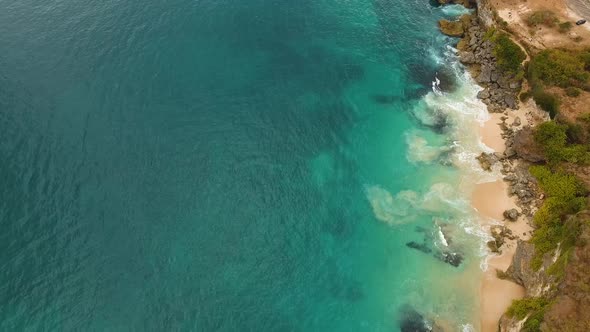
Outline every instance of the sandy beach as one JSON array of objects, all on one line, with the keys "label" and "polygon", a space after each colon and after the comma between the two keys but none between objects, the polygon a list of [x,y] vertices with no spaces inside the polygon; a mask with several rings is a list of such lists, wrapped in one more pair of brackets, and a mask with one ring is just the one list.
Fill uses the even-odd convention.
[{"label": "sandy beach", "polygon": [[[516,248],[516,240],[506,239],[506,243],[501,248],[502,252],[500,255],[490,253],[487,259],[487,269],[483,275],[480,290],[480,316],[481,332],[495,332],[498,328],[498,321],[513,300],[524,297],[524,289],[515,283],[497,278],[496,270],[504,271],[509,267]],[[515,200],[507,195],[508,184],[502,178],[495,181],[476,185],[472,194],[472,206],[479,212],[481,225],[486,228],[495,225],[504,225],[522,239],[526,239],[531,228],[527,223],[524,216],[520,216],[516,222],[503,221],[503,211],[513,208],[517,208]],[[503,117],[507,117],[506,124],[512,124],[516,116],[521,118],[523,125],[528,122],[526,112],[530,109],[525,106],[518,111],[510,112],[506,115],[502,113],[491,114],[491,118],[481,127],[480,132],[482,143],[491,148],[496,152],[502,153],[505,148],[505,142],[502,136],[502,130],[500,126]]]}]

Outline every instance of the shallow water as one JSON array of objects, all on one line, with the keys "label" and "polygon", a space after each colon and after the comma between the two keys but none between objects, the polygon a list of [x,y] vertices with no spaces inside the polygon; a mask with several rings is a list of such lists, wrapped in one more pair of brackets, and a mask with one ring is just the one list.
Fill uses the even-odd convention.
[{"label": "shallow water", "polygon": [[[3,6],[0,17],[0,130],[0,218],[3,230],[0,241],[1,330],[397,331],[416,316],[408,312],[415,309],[421,316],[458,328],[476,324],[477,286],[482,242],[468,202],[468,180],[479,178],[479,173],[470,171],[474,156],[482,149],[471,126],[486,116],[485,108],[474,99],[477,91],[447,48],[453,42],[437,32],[436,19],[464,14],[462,7],[433,7],[426,1],[228,1],[44,1],[25,0]],[[432,83],[444,71],[457,81],[452,92]],[[444,261],[445,253],[459,253],[464,257],[457,267]],[[412,241],[424,250],[407,247]]]}]

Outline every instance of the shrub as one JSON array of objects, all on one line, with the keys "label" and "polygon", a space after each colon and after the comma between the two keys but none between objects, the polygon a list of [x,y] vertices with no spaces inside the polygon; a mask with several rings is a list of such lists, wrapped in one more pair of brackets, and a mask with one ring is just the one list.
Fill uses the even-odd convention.
[{"label": "shrub", "polygon": [[568,140],[569,143],[576,144],[581,144],[585,143],[584,140],[585,140],[584,129],[579,123],[566,123],[566,133]]},{"label": "shrub", "polygon": [[534,12],[526,18],[526,22],[528,26],[544,25],[548,27],[553,27],[557,23],[557,19],[554,13],[550,11],[546,10],[540,10]]},{"label": "shrub", "polygon": [[565,87],[571,86],[573,84],[584,84],[588,79],[589,75],[585,70],[585,62],[580,56],[569,52],[555,49],[545,50],[534,57],[528,67],[529,74],[529,78],[533,80],[533,84],[537,84],[536,80],[540,80],[547,84]]},{"label": "shrub", "polygon": [[558,97],[552,94],[546,92],[541,88],[535,88],[532,95],[534,100],[539,107],[545,111],[549,113],[550,117],[553,118],[559,113],[559,101]]},{"label": "shrub", "polygon": [[[582,164],[590,163],[590,154],[587,146],[580,144],[576,144],[566,145],[568,138],[568,126],[558,124],[554,121],[548,121],[538,126],[534,134],[535,141],[543,148],[543,151],[549,163],[553,165],[565,161]],[[570,131],[570,141],[574,141],[576,139],[581,139],[582,133],[578,138],[573,125]]]},{"label": "shrub", "polygon": [[579,116],[578,119],[579,120],[588,124],[590,124],[590,111],[589,113],[585,113]]},{"label": "shrub", "polygon": [[559,171],[554,171],[546,166],[532,166],[529,170],[531,174],[537,178],[540,187],[547,197],[540,208],[534,216],[534,223],[538,228],[534,233],[531,241],[535,246],[535,252],[531,265],[533,269],[538,269],[541,267],[544,255],[556,249],[557,245],[561,244],[564,251],[575,244],[575,240],[580,228],[571,222],[565,223],[562,221],[566,215],[573,214],[585,208],[587,204],[585,196],[586,190],[583,185],[575,176]]},{"label": "shrub", "polygon": [[567,87],[565,90],[567,96],[572,97],[578,97],[581,93],[581,92],[578,88],[572,87]]},{"label": "shrub", "polygon": [[525,91],[527,92],[522,92],[519,96],[520,101],[524,102],[528,101],[528,100],[531,96],[531,92],[529,91]]},{"label": "shrub", "polygon": [[529,298],[525,298],[518,300],[513,300],[512,303],[506,312],[508,316],[516,318],[520,320],[524,319],[528,315],[539,311],[543,311],[549,303],[547,299],[543,297],[533,297]]},{"label": "shrub", "polygon": [[558,25],[559,31],[561,33],[565,33],[569,31],[570,31],[573,26],[574,25],[570,22],[563,22]]},{"label": "shrub", "polygon": [[493,38],[495,44],[493,52],[497,60],[498,67],[503,71],[517,76],[522,70],[522,62],[526,59],[526,55],[520,47],[510,39],[509,35],[505,33],[496,33]]}]

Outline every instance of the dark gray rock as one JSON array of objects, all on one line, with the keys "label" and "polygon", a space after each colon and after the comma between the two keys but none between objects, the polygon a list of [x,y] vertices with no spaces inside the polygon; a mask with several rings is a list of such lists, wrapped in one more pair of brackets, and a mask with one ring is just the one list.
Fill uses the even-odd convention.
[{"label": "dark gray rock", "polygon": [[518,218],[520,214],[517,209],[512,208],[503,212],[503,215],[505,219],[512,221],[516,221]]},{"label": "dark gray rock", "polygon": [[517,107],[517,103],[514,95],[510,94],[504,97],[504,101],[508,107],[514,109]]},{"label": "dark gray rock", "polygon": [[477,82],[480,83],[487,83],[491,82],[491,76],[492,68],[488,66],[483,66],[479,75],[476,79]]},{"label": "dark gray rock", "polygon": [[477,98],[482,99],[486,99],[490,97],[490,94],[488,89],[484,89],[484,90],[479,91],[477,95]]}]

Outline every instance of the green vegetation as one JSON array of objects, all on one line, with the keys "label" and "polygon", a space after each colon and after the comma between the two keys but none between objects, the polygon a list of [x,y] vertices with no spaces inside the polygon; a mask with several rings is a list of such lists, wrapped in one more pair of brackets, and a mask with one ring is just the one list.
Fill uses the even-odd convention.
[{"label": "green vegetation", "polygon": [[528,101],[531,96],[531,92],[529,91],[524,91],[526,92],[522,92],[519,96],[520,101],[524,102]]},{"label": "green vegetation", "polygon": [[509,35],[492,28],[487,31],[484,37],[484,39],[492,41],[495,44],[493,52],[497,60],[497,67],[504,72],[516,77],[517,79],[521,79],[524,75],[524,71],[521,64],[526,58],[525,52],[515,43],[511,40]]},{"label": "green vegetation", "polygon": [[527,17],[526,21],[527,25],[532,26],[543,25],[549,27],[555,26],[558,21],[555,14],[553,12],[546,10],[540,10],[532,13]]},{"label": "green vegetation", "polygon": [[533,58],[527,66],[527,78],[532,88],[532,95],[535,102],[553,118],[558,114],[560,101],[558,97],[545,91],[545,86],[556,86],[565,88],[568,96],[574,97],[580,94],[580,89],[590,89],[588,82],[590,78],[590,50],[582,52],[577,52],[555,49],[543,50]]},{"label": "green vegetation", "polygon": [[529,71],[529,79],[536,83],[540,80],[545,84],[559,86],[565,88],[573,85],[586,83],[590,75],[585,69],[586,64],[582,55],[556,49],[549,50],[544,50],[534,57],[528,67]]},{"label": "green vegetation", "polygon": [[563,222],[567,215],[573,214],[578,212],[586,207],[585,189],[581,182],[574,176],[560,171],[554,171],[546,166],[532,166],[529,170],[531,174],[537,178],[540,187],[547,196],[543,204],[534,217],[534,222],[537,227],[532,237],[531,241],[535,246],[535,254],[531,264],[534,269],[538,269],[542,266],[543,255],[552,251],[560,245],[564,252],[575,244],[579,229],[575,224]]},{"label": "green vegetation", "polygon": [[573,26],[574,25],[570,22],[563,22],[558,25],[558,29],[560,33],[565,33],[571,30]]},{"label": "green vegetation", "polygon": [[566,95],[570,97],[578,97],[581,93],[580,89],[579,89],[575,87],[570,87],[572,86],[565,88]]},{"label": "green vegetation", "polygon": [[[567,126],[559,124],[554,121],[549,121],[539,125],[534,134],[535,140],[542,148],[549,164],[554,165],[564,161],[581,164],[585,164],[590,163],[590,154],[588,151],[588,146],[581,144],[568,144],[568,128],[572,128],[569,132],[573,132],[576,130],[574,126]],[[574,133],[570,133],[570,141],[575,141]]]},{"label": "green vegetation", "polygon": [[585,113],[579,116],[578,119],[579,120],[587,124],[590,124],[590,111],[589,113]]},{"label": "green vegetation", "polygon": [[508,316],[521,320],[527,318],[527,319],[523,326],[521,331],[532,332],[540,331],[540,326],[547,308],[550,303],[545,297],[533,297],[513,301],[507,312]]},{"label": "green vegetation", "polygon": [[558,114],[559,110],[559,106],[560,102],[558,97],[550,93],[545,92],[543,88],[537,87],[532,90],[532,96],[536,104],[542,109],[548,113],[552,119]]}]

